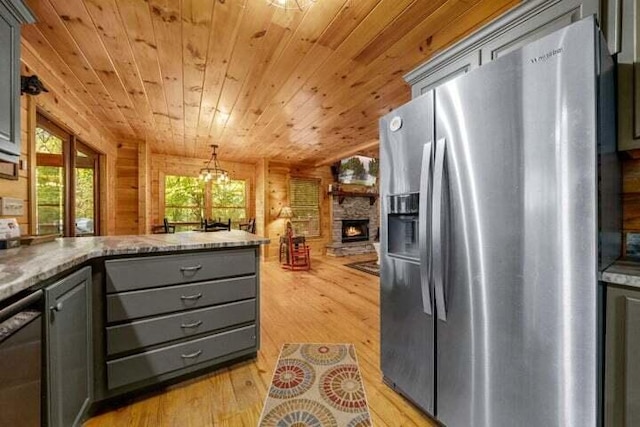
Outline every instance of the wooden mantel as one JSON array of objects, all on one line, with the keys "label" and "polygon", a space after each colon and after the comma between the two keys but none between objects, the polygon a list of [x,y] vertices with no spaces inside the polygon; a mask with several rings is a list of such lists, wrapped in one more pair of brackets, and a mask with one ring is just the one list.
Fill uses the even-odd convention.
[{"label": "wooden mantel", "polygon": [[379,197],[379,193],[375,192],[376,193],[355,192],[343,191],[340,190],[336,191],[332,191],[328,192],[328,194],[338,198],[338,203],[341,205],[346,197],[365,197],[369,198],[370,205],[373,205]]}]

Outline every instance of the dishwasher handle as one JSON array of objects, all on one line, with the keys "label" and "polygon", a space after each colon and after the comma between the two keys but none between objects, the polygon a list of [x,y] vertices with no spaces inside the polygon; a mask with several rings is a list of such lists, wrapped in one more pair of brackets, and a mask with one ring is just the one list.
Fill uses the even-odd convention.
[{"label": "dishwasher handle", "polygon": [[8,319],[18,313],[38,302],[43,298],[43,290],[38,290],[15,302],[1,309],[0,310],[0,323]]}]

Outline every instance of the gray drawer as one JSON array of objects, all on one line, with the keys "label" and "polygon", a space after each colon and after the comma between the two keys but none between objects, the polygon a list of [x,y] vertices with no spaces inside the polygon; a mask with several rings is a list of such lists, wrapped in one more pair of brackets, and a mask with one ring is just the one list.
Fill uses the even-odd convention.
[{"label": "gray drawer", "polygon": [[256,276],[250,276],[222,280],[203,282],[193,284],[172,286],[154,289],[127,292],[116,294],[107,295],[107,319],[109,323],[156,315],[198,308],[256,297]]},{"label": "gray drawer", "polygon": [[244,275],[255,274],[255,249],[242,249],[240,250],[226,250],[198,253],[111,260],[105,262],[107,277],[107,293],[127,291],[162,286]]},{"label": "gray drawer", "polygon": [[152,378],[156,376],[192,366],[224,356],[232,353],[251,348],[256,346],[256,329],[254,325],[245,327],[213,335],[139,354],[107,362],[107,369],[108,389],[114,389],[129,384]]},{"label": "gray drawer", "polygon": [[109,327],[107,329],[107,348],[108,356],[123,352],[133,350],[216,330],[243,323],[255,321],[256,313],[256,304],[255,299],[227,304],[142,320],[127,324]]}]

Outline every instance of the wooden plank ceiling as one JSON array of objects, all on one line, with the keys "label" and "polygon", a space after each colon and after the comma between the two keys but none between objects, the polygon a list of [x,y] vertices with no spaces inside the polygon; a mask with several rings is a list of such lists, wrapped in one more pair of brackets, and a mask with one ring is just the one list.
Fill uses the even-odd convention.
[{"label": "wooden plank ceiling", "polygon": [[261,158],[317,163],[363,144],[369,151],[378,134],[377,121],[380,116],[411,98],[402,75],[466,34],[516,4],[519,0],[319,0],[305,11],[279,9],[262,0],[26,0],[39,21],[23,28],[24,61],[37,60],[49,64],[50,70],[43,78],[45,84],[91,113],[117,140],[148,140],[153,152],[193,157],[208,158],[212,143],[221,145],[221,159],[252,162]]}]

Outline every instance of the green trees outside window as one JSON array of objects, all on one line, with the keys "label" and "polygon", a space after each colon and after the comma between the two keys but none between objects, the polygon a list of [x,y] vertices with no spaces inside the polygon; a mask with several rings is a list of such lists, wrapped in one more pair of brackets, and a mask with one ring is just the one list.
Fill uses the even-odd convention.
[{"label": "green trees outside window", "polygon": [[165,178],[165,218],[176,225],[176,231],[185,231],[195,225],[199,224],[204,213],[205,194],[204,182],[195,177],[166,175]]},{"label": "green trees outside window", "polygon": [[36,157],[36,222],[35,229],[37,235],[54,234],[69,236],[97,235],[98,189],[98,154],[77,140],[75,136],[63,130],[47,119],[38,115],[35,133]]},{"label": "green trees outside window", "polygon": [[36,152],[42,155],[36,167],[37,229],[37,235],[50,234],[62,234],[64,217],[64,192],[63,150],[63,140],[55,135],[40,127],[36,127]]},{"label": "green trees outside window", "polygon": [[218,219],[224,221],[230,218],[233,224],[237,224],[247,218],[246,199],[246,182],[243,180],[231,180],[225,183],[212,182],[212,191],[211,195],[212,201],[211,218]]},{"label": "green trees outside window", "polygon": [[171,175],[165,175],[165,217],[176,226],[176,231],[185,231],[191,229],[200,224],[202,218],[226,221],[230,218],[234,227],[237,228],[237,224],[247,218],[247,205],[246,182],[242,180],[231,180],[225,183],[218,183],[214,181],[204,182],[196,177]]}]

